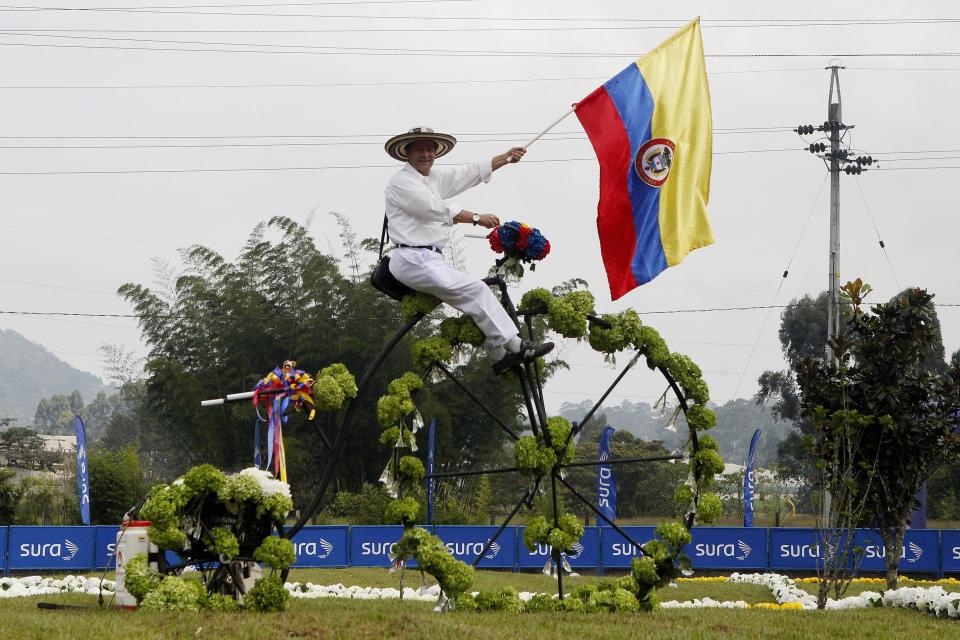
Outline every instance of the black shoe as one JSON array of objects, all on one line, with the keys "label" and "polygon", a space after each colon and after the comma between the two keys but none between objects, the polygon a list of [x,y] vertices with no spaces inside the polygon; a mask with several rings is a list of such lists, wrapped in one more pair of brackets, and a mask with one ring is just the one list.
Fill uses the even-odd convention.
[{"label": "black shoe", "polygon": [[532,361],[547,354],[553,350],[554,346],[553,342],[547,342],[536,344],[522,340],[520,350],[516,352],[509,352],[502,358],[492,365],[495,374],[500,375],[506,372],[510,369],[521,364]]}]

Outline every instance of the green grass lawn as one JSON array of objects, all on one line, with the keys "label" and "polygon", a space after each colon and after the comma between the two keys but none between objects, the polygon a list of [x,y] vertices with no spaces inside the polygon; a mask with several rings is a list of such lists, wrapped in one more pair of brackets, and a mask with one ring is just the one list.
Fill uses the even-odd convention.
[{"label": "green grass lawn", "polygon": [[[8,638],[74,638],[81,640],[176,638],[332,638],[356,639],[415,638],[419,640],[545,638],[608,639],[631,637],[680,638],[813,638],[826,637],[889,638],[897,635],[915,640],[953,637],[960,632],[960,621],[942,620],[911,610],[870,609],[853,611],[663,610],[648,614],[578,614],[574,613],[522,614],[456,612],[449,614],[434,614],[431,603],[326,599],[293,601],[283,614],[133,612],[96,609],[96,597],[71,594],[0,600],[0,627]],[[708,596],[718,600],[743,600],[752,603],[773,601],[766,587],[708,582],[682,582],[677,588],[663,589],[661,600],[686,600]],[[397,576],[380,569],[294,570],[289,579],[320,584],[398,586]],[[477,573],[476,589],[490,589],[509,585],[520,591],[553,591],[555,580],[542,575],[484,571]],[[38,610],[37,602],[53,602],[84,607],[79,609]],[[565,588],[600,578],[586,576],[566,579]],[[407,572],[406,585],[416,587],[419,583],[419,573]]]}]

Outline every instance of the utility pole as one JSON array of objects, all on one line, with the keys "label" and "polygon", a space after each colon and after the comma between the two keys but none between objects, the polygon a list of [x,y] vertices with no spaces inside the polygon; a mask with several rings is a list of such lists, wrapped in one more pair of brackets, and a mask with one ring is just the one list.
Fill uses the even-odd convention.
[{"label": "utility pole", "polygon": [[[840,190],[839,178],[840,170],[840,131],[843,126],[838,66],[830,66],[831,76],[828,100],[828,110],[827,121],[830,125],[830,227],[829,268],[828,343],[825,347],[826,361],[836,366],[838,360],[829,345],[829,341],[835,339],[839,334],[840,306],[839,308],[840,252],[839,222],[840,212],[839,206]],[[824,501],[825,515],[828,511],[829,502],[828,496]]]},{"label": "utility pole", "polygon": [[[855,127],[843,123],[839,75],[840,65],[833,64],[825,69],[830,72],[827,118],[821,126],[799,125],[795,131],[802,136],[822,132],[829,141],[829,146],[823,142],[814,142],[808,145],[808,150],[822,159],[830,173],[830,227],[828,265],[828,286],[829,298],[827,324],[827,343],[825,347],[825,362],[837,366],[837,359],[829,343],[839,336],[841,315],[839,293],[840,285],[840,171],[850,175],[858,175],[875,162],[871,156],[852,157],[848,146],[844,146],[847,131]],[[823,528],[830,528],[831,495],[825,491],[823,498]]]}]

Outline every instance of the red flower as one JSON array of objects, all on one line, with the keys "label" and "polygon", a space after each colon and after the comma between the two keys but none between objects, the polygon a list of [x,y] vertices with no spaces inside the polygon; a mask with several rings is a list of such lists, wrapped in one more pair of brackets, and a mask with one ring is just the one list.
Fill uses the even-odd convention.
[{"label": "red flower", "polygon": [[499,236],[499,227],[495,227],[487,236],[492,250],[498,253],[503,253],[504,249]]}]

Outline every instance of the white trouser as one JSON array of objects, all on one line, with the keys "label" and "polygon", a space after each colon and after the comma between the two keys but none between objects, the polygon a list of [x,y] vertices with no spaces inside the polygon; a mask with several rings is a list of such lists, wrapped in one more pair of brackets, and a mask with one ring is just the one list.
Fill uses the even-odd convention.
[{"label": "white trouser", "polygon": [[407,248],[398,247],[390,253],[390,271],[397,280],[415,290],[433,295],[472,318],[487,338],[484,345],[491,358],[495,361],[503,357],[506,350],[514,352],[519,350],[520,341],[517,327],[497,298],[485,283],[452,267],[443,255],[429,249]]}]

